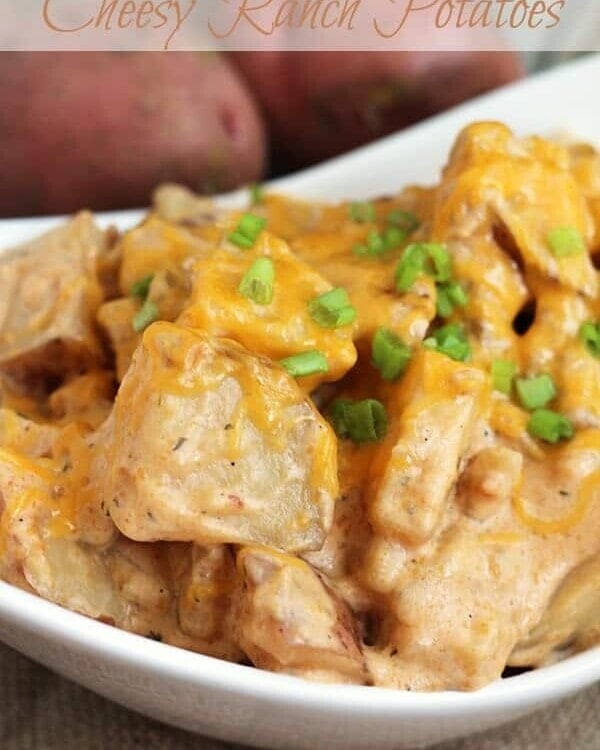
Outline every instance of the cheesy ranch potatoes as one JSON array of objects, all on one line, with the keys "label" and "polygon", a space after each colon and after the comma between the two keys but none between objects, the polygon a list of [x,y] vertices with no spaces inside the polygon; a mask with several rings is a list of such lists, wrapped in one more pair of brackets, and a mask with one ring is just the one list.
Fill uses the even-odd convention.
[{"label": "cheesy ranch potatoes", "polygon": [[253,188],[247,211],[226,212],[174,185],[158,189],[152,210],[140,225],[123,234],[100,230],[88,213],[0,257],[0,574],[6,581],[85,615],[189,650],[311,679],[426,691],[476,689],[500,677],[506,667],[536,667],[600,642],[600,156],[588,145],[563,146],[536,137],[519,140],[501,123],[478,123],[460,133],[438,185],[371,201],[338,205],[308,204]]}]

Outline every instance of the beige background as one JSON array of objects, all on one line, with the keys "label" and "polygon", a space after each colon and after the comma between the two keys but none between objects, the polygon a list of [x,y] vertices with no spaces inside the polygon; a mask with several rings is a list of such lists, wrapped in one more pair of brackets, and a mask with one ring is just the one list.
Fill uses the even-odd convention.
[{"label": "beige background", "polygon": [[[204,739],[153,722],[113,704],[33,663],[6,647],[0,645],[0,750],[234,750],[234,746],[212,740]],[[541,712],[495,732],[448,744],[438,745],[434,750],[600,750],[600,683],[593,688],[578,695],[556,708]]]}]

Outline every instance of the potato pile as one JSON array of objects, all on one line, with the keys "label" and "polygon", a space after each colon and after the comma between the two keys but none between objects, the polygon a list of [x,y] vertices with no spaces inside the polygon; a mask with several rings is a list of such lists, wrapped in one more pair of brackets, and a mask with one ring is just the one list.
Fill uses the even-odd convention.
[{"label": "potato pile", "polygon": [[274,173],[300,168],[365,143],[518,77],[522,73],[519,58],[511,53],[376,52],[372,53],[231,53],[228,57],[212,53],[4,53],[0,59],[0,160],[4,168],[0,189],[0,217],[23,216],[72,212],[86,207],[95,211],[144,206],[152,188],[164,181],[177,182],[203,194],[217,193],[260,180],[268,175],[267,152],[271,152]]}]

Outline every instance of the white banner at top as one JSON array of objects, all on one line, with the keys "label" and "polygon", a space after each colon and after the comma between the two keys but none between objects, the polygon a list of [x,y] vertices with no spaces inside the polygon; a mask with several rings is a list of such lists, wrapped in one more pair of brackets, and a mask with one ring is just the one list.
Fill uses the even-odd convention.
[{"label": "white banner at top", "polygon": [[511,49],[525,51],[551,50],[569,52],[600,50],[600,0],[0,0],[0,50],[86,50],[297,50],[490,50]]}]

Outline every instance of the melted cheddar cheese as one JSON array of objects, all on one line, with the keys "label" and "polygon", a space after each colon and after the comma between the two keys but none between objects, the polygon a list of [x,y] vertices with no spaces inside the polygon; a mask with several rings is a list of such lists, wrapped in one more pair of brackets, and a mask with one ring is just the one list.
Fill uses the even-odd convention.
[{"label": "melted cheddar cheese", "polygon": [[[591,146],[517,137],[501,123],[475,123],[460,133],[438,184],[353,204],[304,202],[269,192],[245,210],[224,211],[179,186],[160,187],[148,218],[119,237],[97,229],[88,213],[1,260],[0,277],[0,576],[76,611],[182,647],[310,679],[416,690],[472,690],[499,678],[507,664],[534,667],[600,642],[600,308],[598,261],[600,246],[600,156]],[[261,258],[272,271],[268,300],[252,295],[241,282]],[[324,299],[352,310],[315,313],[315,301]]]}]

